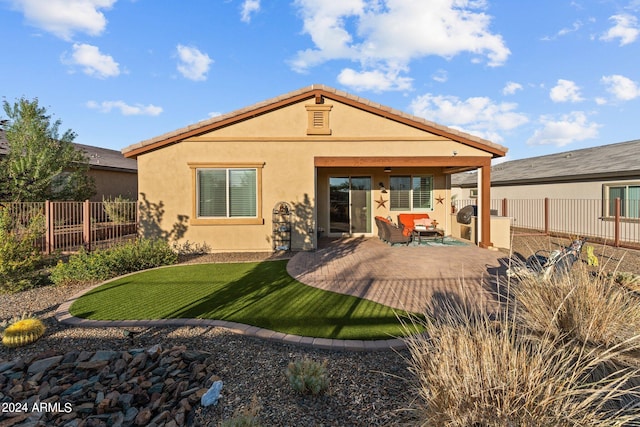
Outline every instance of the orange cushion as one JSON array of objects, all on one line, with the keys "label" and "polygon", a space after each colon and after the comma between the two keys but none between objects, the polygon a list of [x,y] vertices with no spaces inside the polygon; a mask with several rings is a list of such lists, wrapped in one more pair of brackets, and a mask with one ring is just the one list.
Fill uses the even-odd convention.
[{"label": "orange cushion", "polygon": [[411,235],[414,228],[414,221],[417,219],[428,219],[430,216],[426,213],[404,213],[398,215],[398,221],[404,226],[403,231],[403,235],[407,236]]},{"label": "orange cushion", "polygon": [[391,222],[386,218],[380,216],[376,216],[375,218],[386,223],[391,224]]}]

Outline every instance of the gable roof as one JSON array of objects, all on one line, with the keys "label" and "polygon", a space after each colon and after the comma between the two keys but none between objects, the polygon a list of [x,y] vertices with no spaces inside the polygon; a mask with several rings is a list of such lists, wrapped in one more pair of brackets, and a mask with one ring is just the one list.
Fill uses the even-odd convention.
[{"label": "gable roof", "polygon": [[[640,177],[640,140],[630,141],[600,146],[505,162],[493,166],[491,170],[491,182],[492,186],[562,182],[597,180],[605,178],[616,179]],[[477,186],[477,178],[475,173],[461,173],[452,176],[452,186],[473,187]]]},{"label": "gable roof", "polygon": [[[116,150],[109,149],[74,143],[75,148],[84,152],[86,156],[91,169],[116,170],[133,173],[137,173],[137,162],[135,159],[125,158],[122,153]],[[9,147],[4,130],[0,129],[0,156],[9,154]]]},{"label": "gable roof", "polygon": [[495,157],[501,157],[506,154],[507,148],[484,139],[399,111],[324,85],[315,84],[304,88],[287,93],[223,115],[219,116],[134,144],[123,149],[122,153],[127,157],[135,158],[139,155],[179,142],[185,139],[203,134],[292,104],[308,99],[325,97],[391,120],[395,121],[481,149],[490,153]]}]

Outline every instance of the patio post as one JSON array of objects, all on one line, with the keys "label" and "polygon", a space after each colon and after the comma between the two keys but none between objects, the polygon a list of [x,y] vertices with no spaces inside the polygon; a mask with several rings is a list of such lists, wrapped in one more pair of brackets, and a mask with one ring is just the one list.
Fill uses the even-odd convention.
[{"label": "patio post", "polygon": [[86,199],[83,204],[83,242],[86,250],[89,252],[91,251],[91,218],[90,201]]},{"label": "patio post", "polygon": [[549,198],[545,198],[544,201],[544,231],[545,235],[549,235]]},{"label": "patio post", "polygon": [[621,206],[621,200],[618,196],[615,200],[615,205],[614,228],[614,246],[619,248],[620,244],[620,228]]},{"label": "patio post", "polygon": [[490,227],[491,220],[490,213],[490,202],[491,180],[490,176],[491,172],[491,159],[487,158],[483,163],[483,164],[480,168],[481,189],[480,198],[480,238],[479,247],[486,248],[492,247]]}]

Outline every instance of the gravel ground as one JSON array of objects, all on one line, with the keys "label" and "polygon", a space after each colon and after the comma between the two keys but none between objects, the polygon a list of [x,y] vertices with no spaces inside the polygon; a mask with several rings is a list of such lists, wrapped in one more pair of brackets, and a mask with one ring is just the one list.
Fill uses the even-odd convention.
[{"label": "gravel ground", "polygon": [[[48,330],[43,338],[29,346],[13,349],[0,346],[0,362],[51,351],[61,353],[72,350],[126,350],[132,348],[148,348],[157,343],[164,346],[185,345],[188,349],[208,351],[217,357],[217,373],[224,382],[222,398],[216,407],[201,411],[200,421],[206,425],[217,425],[221,420],[230,418],[235,412],[247,408],[255,396],[261,408],[258,416],[263,425],[286,426],[358,426],[415,425],[413,414],[409,409],[413,405],[412,378],[408,370],[408,351],[364,353],[336,352],[311,349],[236,335],[219,328],[174,327],[170,328],[126,328],[137,333],[133,340],[124,336],[122,328],[80,328],[61,325],[52,317],[58,305],[84,288],[80,286],[53,287],[49,286],[10,295],[0,295],[0,319],[7,319],[25,312],[31,313],[44,320]],[[291,389],[284,375],[287,363],[307,356],[318,361],[327,360],[330,385],[328,393],[318,397],[300,396]],[[602,266],[608,271],[628,271],[640,274],[640,251],[618,249],[592,244]],[[525,236],[514,239],[513,253],[525,257],[540,249],[554,249],[567,244],[568,240],[543,236]],[[192,257],[182,262],[210,262],[255,261],[267,258],[264,254],[246,254],[221,254]]]}]

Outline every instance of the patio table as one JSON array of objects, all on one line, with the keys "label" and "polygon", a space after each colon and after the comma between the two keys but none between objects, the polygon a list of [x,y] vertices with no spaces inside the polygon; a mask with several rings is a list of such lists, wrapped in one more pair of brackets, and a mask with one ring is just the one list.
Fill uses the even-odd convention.
[{"label": "patio table", "polygon": [[423,228],[415,228],[412,232],[414,240],[417,239],[419,243],[422,243],[423,236],[426,240],[432,240],[436,241],[440,240],[441,243],[444,243],[444,230],[437,228],[430,228],[427,227]]}]

